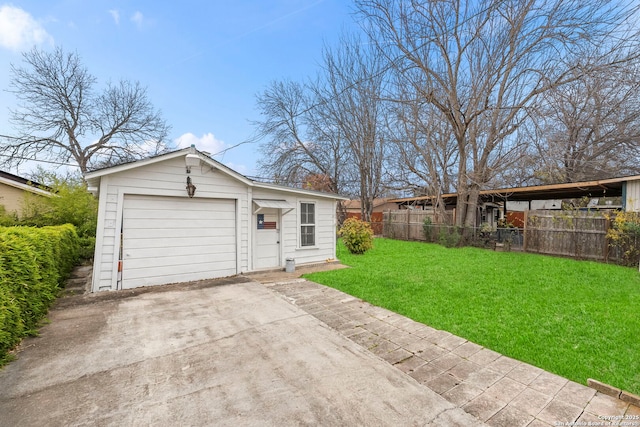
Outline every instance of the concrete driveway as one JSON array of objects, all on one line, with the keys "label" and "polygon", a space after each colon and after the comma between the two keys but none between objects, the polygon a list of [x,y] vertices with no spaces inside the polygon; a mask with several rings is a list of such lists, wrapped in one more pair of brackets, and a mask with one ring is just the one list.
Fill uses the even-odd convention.
[{"label": "concrete driveway", "polygon": [[42,328],[40,337],[25,340],[17,359],[0,372],[0,426],[132,425],[176,426],[187,425],[406,425],[459,426],[484,425],[476,419],[376,356],[337,333],[318,320],[258,283],[239,278],[234,280],[202,282],[104,294],[68,297],[60,300],[48,316],[52,323]]}]

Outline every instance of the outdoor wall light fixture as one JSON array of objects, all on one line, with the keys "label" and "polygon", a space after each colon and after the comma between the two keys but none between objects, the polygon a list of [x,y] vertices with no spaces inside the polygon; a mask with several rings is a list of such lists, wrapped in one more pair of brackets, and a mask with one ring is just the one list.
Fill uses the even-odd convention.
[{"label": "outdoor wall light fixture", "polygon": [[[185,156],[186,173],[189,174],[191,173],[191,168],[196,167],[200,165],[200,157],[196,154],[190,153]],[[196,187],[192,182],[191,177],[187,175],[187,183],[186,188],[189,198],[191,198],[195,195]]]},{"label": "outdoor wall light fixture", "polygon": [[189,175],[187,178],[187,183],[186,188],[189,198],[193,198],[194,195],[196,190],[196,186],[193,184],[191,179]]}]

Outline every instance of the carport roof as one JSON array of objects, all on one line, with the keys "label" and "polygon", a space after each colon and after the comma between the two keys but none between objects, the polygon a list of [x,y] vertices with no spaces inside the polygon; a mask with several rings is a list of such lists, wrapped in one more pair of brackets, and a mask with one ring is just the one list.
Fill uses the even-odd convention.
[{"label": "carport roof", "polygon": [[[607,196],[611,197],[622,196],[622,192],[623,184],[629,181],[640,180],[640,175],[622,177],[599,180],[521,187],[483,190],[479,193],[483,200],[500,200],[519,201],[580,198],[584,196],[591,197],[602,197]],[[434,196],[421,196],[416,197],[392,199],[390,202],[402,204],[421,204],[430,202]],[[442,194],[442,197],[446,203],[451,204],[457,202],[457,193]]]}]

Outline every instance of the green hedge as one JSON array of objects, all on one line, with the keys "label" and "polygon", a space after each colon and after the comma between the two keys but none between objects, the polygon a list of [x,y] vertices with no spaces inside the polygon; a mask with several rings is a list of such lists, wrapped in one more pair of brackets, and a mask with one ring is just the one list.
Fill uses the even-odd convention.
[{"label": "green hedge", "polygon": [[79,252],[79,239],[74,226],[66,223],[66,225],[37,228],[31,227],[0,227],[0,365],[7,361],[7,352],[11,349],[25,336],[35,334],[39,322],[44,316],[57,295],[60,287],[77,261]]}]

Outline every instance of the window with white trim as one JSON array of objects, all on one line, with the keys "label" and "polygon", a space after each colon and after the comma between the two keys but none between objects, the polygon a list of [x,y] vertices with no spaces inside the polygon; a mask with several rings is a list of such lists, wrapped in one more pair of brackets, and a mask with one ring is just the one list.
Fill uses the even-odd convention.
[{"label": "window with white trim", "polygon": [[315,246],[315,203],[301,202],[300,205],[300,243],[301,247]]}]

